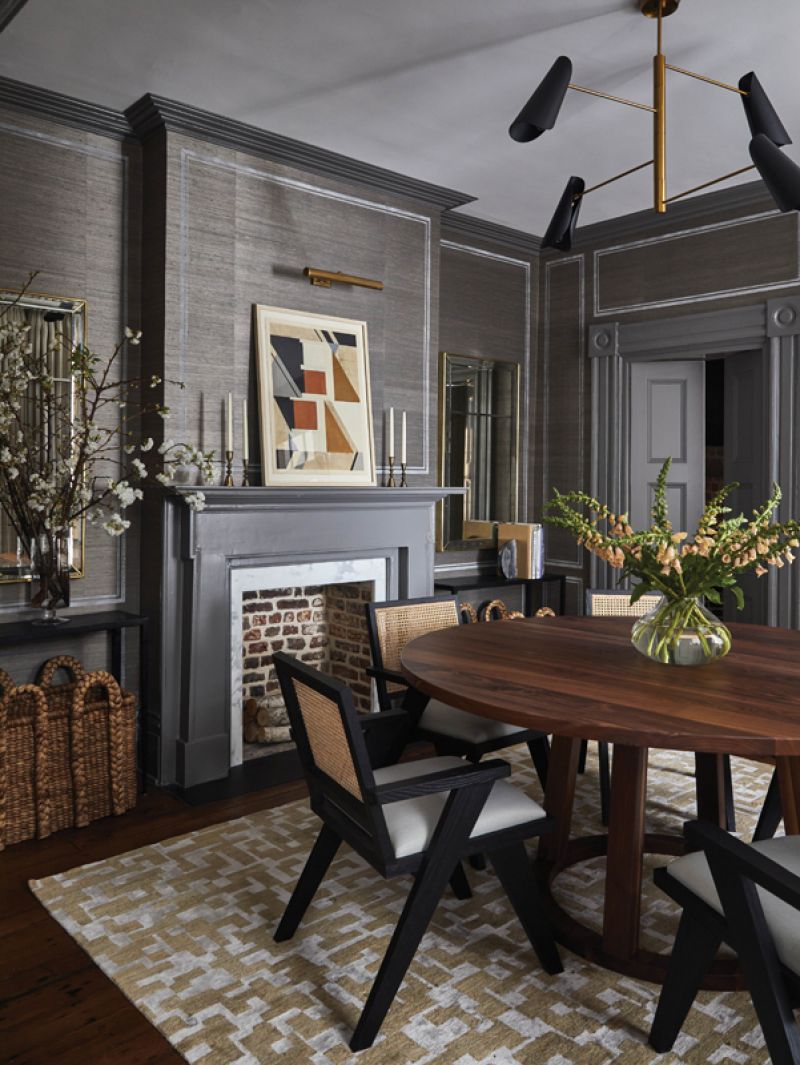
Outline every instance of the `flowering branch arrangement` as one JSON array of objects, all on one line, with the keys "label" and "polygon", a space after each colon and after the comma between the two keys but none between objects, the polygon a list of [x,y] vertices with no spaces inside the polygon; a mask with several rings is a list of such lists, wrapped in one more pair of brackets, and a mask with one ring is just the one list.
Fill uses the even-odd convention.
[{"label": "flowering branch arrangement", "polygon": [[[57,324],[65,316],[57,311],[45,311],[43,321],[53,323],[48,343],[31,343],[31,326],[20,313],[12,313],[32,281],[34,274],[16,300],[0,309],[0,503],[40,578],[40,587],[31,602],[49,608],[68,599],[68,587],[57,563],[61,543],[80,519],[101,526],[109,536],[120,536],[131,526],[124,512],[143,497],[143,483],[149,476],[163,484],[170,484],[178,467],[188,465],[199,470],[203,481],[211,479],[213,455],[192,445],[168,440],[156,448],[152,438],[140,439],[139,420],[142,415],[169,416],[169,409],[148,397],[162,383],[160,377],[118,377],[124,346],[140,344],[141,332],[129,328],[108,357],[99,356],[82,343],[75,343]],[[193,509],[202,509],[205,500],[201,491],[184,497]]]},{"label": "flowering branch arrangement", "polygon": [[744,605],[744,595],[737,582],[744,572],[753,571],[761,578],[771,565],[779,569],[795,560],[793,550],[800,545],[800,521],[775,522],[773,516],[783,495],[776,483],[768,500],[749,517],[732,515],[724,500],[739,486],[734,482],[724,486],[707,502],[694,535],[674,530],[668,516],[666,489],[671,460],[667,458],[657,478],[650,529],[633,531],[626,514],[618,514],[585,492],[554,493],[554,498],[546,504],[547,522],[572,532],[579,544],[620,572],[621,578],[632,577],[638,581],[631,595],[631,605],[650,592],[659,592],[664,598],[662,622],[654,656],[666,662],[682,631],[694,624],[703,640],[710,615],[699,604],[701,598],[719,605],[724,590],[730,589],[740,610]]}]

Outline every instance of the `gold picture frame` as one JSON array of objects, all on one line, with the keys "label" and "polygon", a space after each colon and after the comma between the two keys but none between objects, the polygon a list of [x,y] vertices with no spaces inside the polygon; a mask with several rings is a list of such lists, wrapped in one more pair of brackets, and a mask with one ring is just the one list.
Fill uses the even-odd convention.
[{"label": "gold picture frame", "polygon": [[367,332],[367,322],[265,305],[255,305],[255,319],[263,484],[268,485],[303,486],[375,486],[376,478]]}]

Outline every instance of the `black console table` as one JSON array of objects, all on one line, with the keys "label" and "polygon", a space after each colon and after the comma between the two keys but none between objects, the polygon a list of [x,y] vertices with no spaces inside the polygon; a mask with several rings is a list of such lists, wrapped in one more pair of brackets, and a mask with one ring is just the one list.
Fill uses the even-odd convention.
[{"label": "black console table", "polygon": [[67,623],[52,625],[36,625],[27,620],[0,624],[0,653],[6,648],[104,632],[108,632],[111,664],[110,672],[121,684],[122,660],[122,634],[124,629],[134,627],[139,629],[140,637],[139,710],[139,761],[143,790],[146,782],[147,714],[144,704],[147,690],[148,643],[147,636],[148,620],[146,616],[123,611],[107,611],[95,613],[72,615]]},{"label": "black console table", "polygon": [[539,578],[507,578],[490,574],[483,575],[477,573],[467,576],[448,578],[435,578],[434,590],[457,595],[464,592],[479,591],[486,591],[492,594],[514,586],[523,586],[524,605],[523,610],[526,616],[532,616],[534,609],[534,587],[544,583],[559,582],[559,614],[564,615],[566,602],[566,578],[564,574],[545,573]]}]

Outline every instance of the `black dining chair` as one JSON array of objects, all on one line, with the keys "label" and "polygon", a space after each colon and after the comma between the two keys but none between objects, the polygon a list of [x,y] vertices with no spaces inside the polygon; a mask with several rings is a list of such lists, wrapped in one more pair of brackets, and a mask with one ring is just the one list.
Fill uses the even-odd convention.
[{"label": "black dining chair", "polygon": [[800,1065],[800,1033],[792,1011],[800,1004],[800,836],[775,838],[747,845],[711,823],[689,822],[683,828],[689,853],[655,872],[654,881],[684,909],[649,1039],[652,1048],[664,1054],[672,1048],[702,982],[723,940],[737,952],[773,1065]]},{"label": "black dining chair", "polygon": [[546,784],[549,755],[549,740],[547,734],[494,720],[450,706],[436,699],[429,699],[417,691],[414,701],[406,699],[410,684],[400,671],[400,655],[410,641],[428,633],[457,625],[462,621],[457,596],[442,595],[417,599],[367,603],[366,610],[373,665],[368,672],[375,678],[380,708],[384,711],[404,703],[415,726],[415,737],[430,741],[438,753],[462,756],[475,763],[487,755],[521,743],[527,744],[534,766],[543,788]]},{"label": "black dining chair", "polygon": [[476,766],[454,757],[435,757],[399,764],[391,762],[396,731],[408,726],[403,710],[358,714],[348,687],[279,651],[273,658],[310,796],[311,808],[322,822],[321,830],[275,933],[277,943],[292,938],[342,842],[346,842],[384,878],[413,875],[413,883],[349,1045],[354,1052],[372,1045],[447,884],[462,877],[461,859],[478,851],[486,853],[543,968],[550,974],[562,971],[560,957],[540,901],[523,841],[551,830],[554,823],[534,800],[502,779],[511,773],[508,764],[497,759]]}]

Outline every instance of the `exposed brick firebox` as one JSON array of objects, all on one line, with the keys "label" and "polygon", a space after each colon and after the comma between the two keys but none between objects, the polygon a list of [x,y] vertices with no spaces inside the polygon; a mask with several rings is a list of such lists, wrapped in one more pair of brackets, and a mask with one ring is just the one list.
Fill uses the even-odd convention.
[{"label": "exposed brick firebox", "polygon": [[272,664],[272,652],[282,650],[347,683],[353,691],[357,708],[366,711],[371,710],[371,683],[366,671],[371,663],[364,604],[373,598],[372,581],[332,584],[242,592],[243,726],[246,759],[290,742],[287,715]]}]

